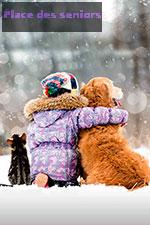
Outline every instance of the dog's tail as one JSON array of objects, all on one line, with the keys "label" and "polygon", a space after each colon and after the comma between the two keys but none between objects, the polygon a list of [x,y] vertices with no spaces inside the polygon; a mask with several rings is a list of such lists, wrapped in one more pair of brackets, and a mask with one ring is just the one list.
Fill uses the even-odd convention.
[{"label": "dog's tail", "polygon": [[143,182],[145,181],[141,182],[143,181],[139,182],[138,184],[138,182],[134,184],[132,188],[128,189],[131,191],[141,188],[145,186],[148,186],[150,184],[147,182]]},{"label": "dog's tail", "polygon": [[[137,179],[135,183],[131,188],[130,190],[133,190],[144,187],[145,186],[149,186],[150,184],[150,168],[147,161],[143,159],[143,161],[145,164],[142,169],[143,169],[142,173],[139,173],[142,171],[138,170],[137,171],[137,175],[136,179]],[[144,175],[143,173],[144,171]]]}]

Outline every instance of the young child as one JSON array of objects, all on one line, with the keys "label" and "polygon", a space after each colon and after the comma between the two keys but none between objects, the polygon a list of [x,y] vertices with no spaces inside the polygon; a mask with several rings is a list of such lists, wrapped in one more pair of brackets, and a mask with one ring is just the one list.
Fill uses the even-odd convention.
[{"label": "young child", "polygon": [[128,113],[125,110],[117,109],[112,110],[104,107],[97,107],[95,108],[87,107],[89,101],[84,97],[78,95],[78,82],[73,74],[62,72],[51,74],[41,81],[42,89],[43,87],[43,97],[29,101],[26,105],[24,111],[26,117],[31,121],[28,128],[27,137],[27,141],[31,155],[31,176],[34,184],[40,187],[45,187],[57,184],[59,186],[78,185],[77,179],[79,175],[78,172],[78,153],[77,148],[78,134],[80,129],[83,129],[98,125],[115,124],[123,124],[127,122]]}]

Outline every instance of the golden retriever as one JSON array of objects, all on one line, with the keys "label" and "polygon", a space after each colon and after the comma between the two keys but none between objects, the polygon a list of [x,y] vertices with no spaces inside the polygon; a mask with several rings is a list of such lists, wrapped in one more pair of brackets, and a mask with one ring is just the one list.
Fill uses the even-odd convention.
[{"label": "golden retriever", "polygon": [[[150,170],[147,161],[141,156],[133,151],[129,146],[128,142],[123,136],[121,131],[122,129],[121,125],[107,125],[103,126],[98,126],[88,129],[84,130],[80,132],[79,141],[79,151],[81,155],[82,179],[81,183],[90,184],[96,184],[117,185],[126,187],[128,189],[134,189],[148,185],[150,177]],[[85,86],[81,88],[80,94],[88,98],[90,107],[95,107],[99,106],[108,107],[115,107],[118,103],[118,99],[122,98],[122,92],[120,88],[114,86],[112,81],[110,79],[103,77],[96,77],[88,82]]]}]

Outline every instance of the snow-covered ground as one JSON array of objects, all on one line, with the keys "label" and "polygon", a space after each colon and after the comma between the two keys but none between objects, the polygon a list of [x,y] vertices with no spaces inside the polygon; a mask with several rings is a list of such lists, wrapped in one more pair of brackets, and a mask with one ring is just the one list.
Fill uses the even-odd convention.
[{"label": "snow-covered ground", "polygon": [[[0,225],[33,225],[31,224],[40,225],[105,225],[150,225],[150,187],[147,187],[131,192],[122,187],[106,187],[103,185],[94,186],[89,184],[89,186],[62,188],[53,187],[48,189],[37,188],[36,186],[17,186],[12,188],[4,187],[0,187]],[[0,183],[9,183],[7,177],[8,167],[9,169],[10,156],[0,156]],[[145,156],[150,162],[150,150],[143,147],[144,148],[137,149],[136,151]]]}]

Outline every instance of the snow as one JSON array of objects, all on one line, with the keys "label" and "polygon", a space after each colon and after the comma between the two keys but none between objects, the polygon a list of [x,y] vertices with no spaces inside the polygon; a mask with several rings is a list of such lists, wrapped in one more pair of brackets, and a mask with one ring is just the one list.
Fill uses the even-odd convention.
[{"label": "snow", "polygon": [[[150,207],[150,187],[147,187],[131,192],[122,187],[107,187],[103,185],[99,185],[95,186],[93,185],[78,187],[61,188],[55,187],[47,189],[39,188],[35,186],[26,186],[16,186],[12,188],[4,187],[0,187],[0,224],[5,225],[13,224],[18,225],[28,225],[26,224],[45,225],[82,225],[114,225],[149,225],[150,217],[149,209]],[[7,177],[7,173],[10,161],[10,155],[6,156],[0,156],[0,183],[9,183]],[[144,147],[135,150],[150,160],[150,150]]]},{"label": "snow", "polygon": [[5,155],[7,156],[0,156],[0,183],[5,183],[5,184],[9,183],[8,180],[7,175],[10,163],[10,155]]}]

